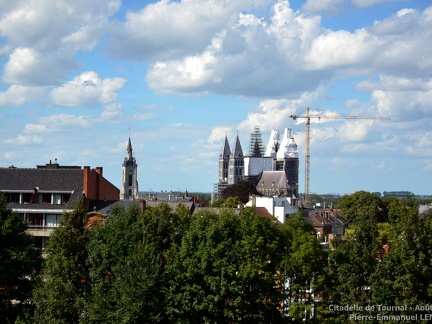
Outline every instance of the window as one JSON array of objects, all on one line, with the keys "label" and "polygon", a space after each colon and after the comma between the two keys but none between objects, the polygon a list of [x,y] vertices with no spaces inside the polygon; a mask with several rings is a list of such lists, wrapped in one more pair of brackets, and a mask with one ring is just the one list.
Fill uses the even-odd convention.
[{"label": "window", "polygon": [[23,193],[22,196],[22,203],[27,204],[31,202],[31,198],[32,194],[30,193]]},{"label": "window", "polygon": [[43,215],[41,214],[29,214],[29,225],[34,226],[43,226],[44,224],[43,219]]},{"label": "window", "polygon": [[128,181],[129,182],[128,186],[132,186],[132,171],[129,171],[129,174]]},{"label": "window", "polygon": [[42,204],[51,204],[51,193],[42,193],[41,195],[40,193],[40,199],[41,197]]},{"label": "window", "polygon": [[20,193],[16,193],[12,192],[13,193],[7,193],[7,202],[10,203],[20,203]]},{"label": "window", "polygon": [[46,216],[46,226],[49,227],[58,227],[61,219],[62,217],[62,215],[48,214]]},{"label": "window", "polygon": [[53,204],[67,204],[70,199],[71,195],[70,193],[67,193],[63,194],[54,194],[53,197]]}]

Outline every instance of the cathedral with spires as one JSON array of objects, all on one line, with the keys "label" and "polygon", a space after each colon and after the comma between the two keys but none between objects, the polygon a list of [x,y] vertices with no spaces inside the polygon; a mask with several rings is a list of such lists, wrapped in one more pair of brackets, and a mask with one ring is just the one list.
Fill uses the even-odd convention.
[{"label": "cathedral with spires", "polygon": [[273,196],[298,198],[298,189],[299,157],[297,146],[294,139],[292,129],[286,127],[281,140],[279,130],[272,130],[270,136],[267,146],[264,148],[262,141],[262,137],[259,126],[256,126],[251,136],[249,151],[247,155],[244,154],[238,134],[232,151],[226,135],[219,159],[219,174],[217,186],[217,194],[220,195],[224,189],[241,181],[249,181],[254,183],[258,192],[265,196],[269,197]]}]

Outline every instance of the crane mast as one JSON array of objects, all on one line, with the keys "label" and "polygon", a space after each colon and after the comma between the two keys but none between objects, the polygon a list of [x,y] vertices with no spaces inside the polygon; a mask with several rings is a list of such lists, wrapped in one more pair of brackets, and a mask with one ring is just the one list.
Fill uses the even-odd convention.
[{"label": "crane mast", "polygon": [[310,122],[311,118],[319,119],[359,119],[382,120],[390,120],[390,117],[372,116],[357,116],[349,115],[351,116],[331,115],[321,115],[323,116],[315,115],[310,116],[310,108],[308,107],[306,111],[306,115],[302,116],[298,115],[289,115],[294,121],[298,118],[306,119],[306,130],[305,139],[306,143],[305,156],[305,187],[304,200],[307,205],[309,203],[310,175]]}]

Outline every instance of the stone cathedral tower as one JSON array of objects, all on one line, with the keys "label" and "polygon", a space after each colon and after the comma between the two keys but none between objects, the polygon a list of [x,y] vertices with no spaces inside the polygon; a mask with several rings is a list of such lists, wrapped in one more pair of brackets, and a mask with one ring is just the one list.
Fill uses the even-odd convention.
[{"label": "stone cathedral tower", "polygon": [[124,160],[122,167],[122,186],[120,194],[120,199],[134,200],[139,198],[138,190],[137,169],[138,166],[134,157],[133,158],[133,153],[131,141],[130,136],[129,138],[127,148],[128,156]]}]

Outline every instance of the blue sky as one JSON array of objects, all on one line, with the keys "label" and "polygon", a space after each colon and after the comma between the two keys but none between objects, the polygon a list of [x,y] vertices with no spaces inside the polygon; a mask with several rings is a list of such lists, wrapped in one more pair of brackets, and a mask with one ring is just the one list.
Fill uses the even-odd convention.
[{"label": "blue sky", "polygon": [[380,191],[408,190],[418,194],[431,194],[432,157],[432,5],[427,0],[319,0],[297,1],[241,0],[125,1],[116,0],[56,1],[32,0],[0,1],[0,119],[0,166],[33,167],[57,159],[61,165],[102,166],[107,179],[119,188],[129,131],[137,163],[140,191],[181,190],[210,192],[218,176],[218,159],[226,133],[231,144],[238,133],[246,153],[254,125],[259,125],[266,143],[271,129],[293,128],[300,153],[300,191],[304,190],[305,125],[303,119],[295,122],[288,117],[292,114],[303,114],[309,106],[313,114],[390,116],[392,121],[370,120],[322,120],[311,124],[311,170],[310,191],[321,193],[352,193],[359,190]]}]

